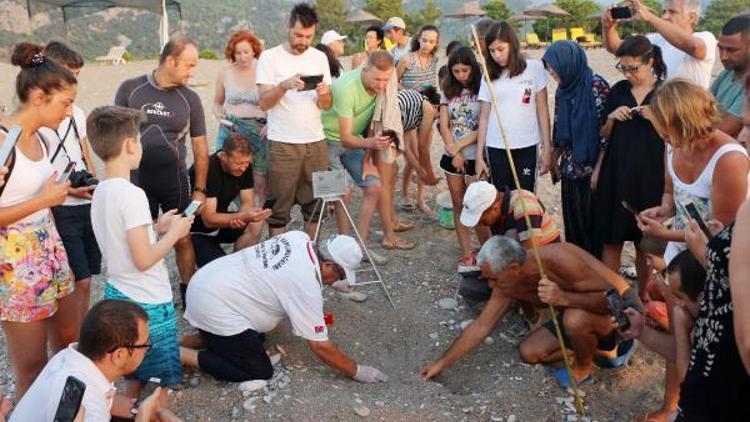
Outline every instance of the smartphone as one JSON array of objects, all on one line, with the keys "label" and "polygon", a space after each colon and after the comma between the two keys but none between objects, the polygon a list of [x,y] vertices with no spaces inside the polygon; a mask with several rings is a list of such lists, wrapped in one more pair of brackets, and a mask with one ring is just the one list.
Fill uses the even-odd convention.
[{"label": "smartphone", "polygon": [[277,198],[273,197],[269,197],[271,198],[267,198],[263,205],[262,209],[272,209],[275,204],[277,200]]},{"label": "smartphone", "polygon": [[627,316],[624,312],[624,305],[621,296],[615,289],[611,289],[606,292],[606,297],[608,302],[608,306],[612,315],[614,316],[618,324],[618,329],[621,331],[625,331],[630,328],[630,322]]},{"label": "smartphone", "polygon": [[623,200],[622,202],[621,200],[621,205],[628,211],[632,214],[638,219],[639,213],[634,207],[630,205],[627,201]]},{"label": "smartphone", "polygon": [[202,203],[202,201],[194,200],[188,206],[182,213],[184,217],[188,217],[194,215]]},{"label": "smartphone", "polygon": [[160,387],[161,379],[156,377],[151,377],[148,381],[143,387],[140,395],[136,401],[131,408],[131,414],[137,415],[138,411],[138,408],[144,400],[151,396],[158,387]]},{"label": "smartphone", "polygon": [[300,78],[305,84],[303,91],[316,90],[317,86],[323,79],[323,74],[317,75],[310,75],[300,76]]},{"label": "smartphone", "polygon": [[627,7],[615,7],[611,9],[611,15],[613,19],[617,20],[624,19],[628,19],[632,17],[632,12],[631,8]]},{"label": "smartphone", "polygon": [[1,149],[0,150],[0,164],[5,165],[18,140],[20,137],[22,130],[22,126],[12,126],[6,136]]},{"label": "smartphone", "polygon": [[63,184],[69,179],[70,175],[73,171],[75,166],[75,162],[71,161],[66,166],[64,170],[59,176],[56,183],[59,184]]},{"label": "smartphone", "polygon": [[712,237],[705,223],[696,206],[692,203],[689,203],[683,207],[691,219],[695,221],[706,236],[709,240]]},{"label": "smartphone", "polygon": [[54,418],[54,422],[73,422],[78,414],[86,388],[85,383],[73,376],[68,376],[66,380]]}]

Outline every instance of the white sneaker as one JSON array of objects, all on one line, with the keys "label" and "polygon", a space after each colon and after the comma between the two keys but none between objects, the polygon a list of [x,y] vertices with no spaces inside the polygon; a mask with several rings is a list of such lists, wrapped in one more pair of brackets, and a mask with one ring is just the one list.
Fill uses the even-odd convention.
[{"label": "white sneaker", "polygon": [[[386,257],[375,252],[371,250],[368,250],[370,257],[371,257],[374,264],[380,266],[386,265],[389,261],[390,260]],[[369,262],[369,260],[367,254],[365,254],[363,258],[364,262]]]}]

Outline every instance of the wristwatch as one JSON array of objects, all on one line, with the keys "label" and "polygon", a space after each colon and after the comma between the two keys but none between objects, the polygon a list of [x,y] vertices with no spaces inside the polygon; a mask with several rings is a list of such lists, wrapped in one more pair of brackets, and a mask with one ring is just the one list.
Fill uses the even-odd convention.
[{"label": "wristwatch", "polygon": [[205,194],[206,192],[206,191],[205,187],[197,187],[197,186],[193,188],[194,193],[195,192],[199,192]]}]

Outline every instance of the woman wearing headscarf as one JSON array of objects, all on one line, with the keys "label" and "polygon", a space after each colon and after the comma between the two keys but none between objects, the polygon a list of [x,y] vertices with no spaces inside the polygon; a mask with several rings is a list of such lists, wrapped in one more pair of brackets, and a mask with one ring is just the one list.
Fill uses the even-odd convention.
[{"label": "woman wearing headscarf", "polygon": [[574,243],[597,257],[601,251],[593,235],[591,202],[592,190],[591,178],[602,143],[601,127],[607,116],[603,112],[610,87],[603,77],[594,73],[588,65],[585,51],[574,41],[559,41],[552,44],[545,53],[542,59],[548,72],[558,85],[555,95],[555,111],[553,131],[553,142],[555,149],[555,164],[553,168],[553,181],[562,180],[562,202],[566,241]]}]

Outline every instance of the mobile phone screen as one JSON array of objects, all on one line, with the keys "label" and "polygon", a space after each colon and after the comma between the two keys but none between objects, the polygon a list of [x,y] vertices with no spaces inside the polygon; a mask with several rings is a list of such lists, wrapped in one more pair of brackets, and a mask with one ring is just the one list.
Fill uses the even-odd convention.
[{"label": "mobile phone screen", "polygon": [[194,214],[198,209],[202,203],[202,201],[194,200],[188,206],[183,212],[184,217],[188,217]]},{"label": "mobile phone screen", "polygon": [[272,209],[275,204],[277,200],[277,198],[272,197],[267,199],[266,200],[263,205],[262,209]]},{"label": "mobile phone screen", "polygon": [[54,422],[73,422],[79,411],[84,394],[87,386],[80,380],[73,376],[68,376],[66,380],[54,418]]},{"label": "mobile phone screen", "polygon": [[702,217],[696,207],[694,203],[689,203],[684,206],[685,210],[691,219],[695,221],[708,239],[712,237]]},{"label": "mobile phone screen", "polygon": [[161,378],[151,377],[142,389],[141,394],[133,405],[131,409],[131,414],[136,415],[138,412],[138,408],[143,401],[147,398],[160,386]]},{"label": "mobile phone screen", "polygon": [[618,292],[613,289],[607,291],[606,296],[608,302],[608,306],[612,315],[614,316],[619,326],[619,330],[623,331],[627,330],[630,326],[630,322],[627,316],[623,313],[624,307],[621,297]]},{"label": "mobile phone screen", "polygon": [[10,129],[3,142],[2,148],[0,150],[0,164],[4,165],[13,150],[22,131],[21,126],[14,126],[10,128]]},{"label": "mobile phone screen", "polygon": [[68,179],[73,170],[75,163],[75,162],[70,161],[66,166],[64,170],[60,175],[56,183],[59,184],[65,183]]}]

